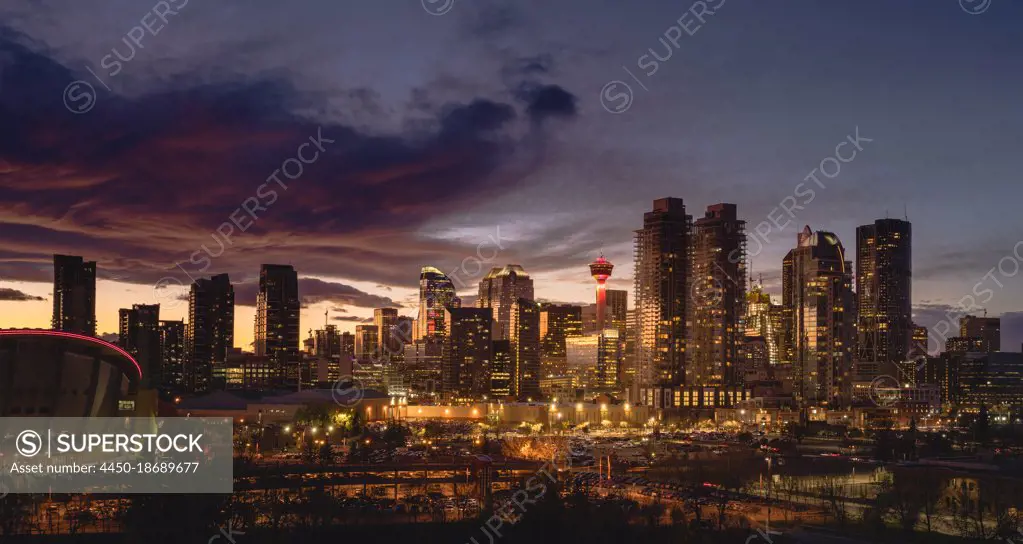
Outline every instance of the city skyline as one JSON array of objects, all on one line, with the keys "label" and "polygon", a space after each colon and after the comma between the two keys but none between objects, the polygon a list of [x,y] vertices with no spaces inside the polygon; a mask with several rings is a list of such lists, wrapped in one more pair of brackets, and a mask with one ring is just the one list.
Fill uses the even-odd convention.
[{"label": "city skyline", "polygon": [[[431,17],[414,1],[406,11],[367,6],[348,10],[309,0],[299,9],[256,2],[229,32],[222,24],[226,8],[189,4],[112,79],[100,71],[111,92],[89,77],[124,33],[142,17],[137,4],[114,2],[102,20],[85,6],[62,7],[52,26],[41,14],[55,7],[14,2],[0,8],[5,24],[0,35],[0,121],[12,129],[0,139],[0,225],[5,241],[0,258],[0,327],[48,327],[51,317],[52,254],[73,254],[97,262],[97,333],[115,333],[119,308],[161,302],[161,319],[185,318],[188,278],[229,272],[238,291],[236,345],[249,348],[260,263],[292,263],[300,274],[302,336],[322,323],[324,310],[344,306],[332,315],[346,331],[372,316],[372,308],[393,305],[412,316],[419,269],[433,265],[448,274],[468,258],[494,257],[478,275],[455,274],[458,293],[470,296],[489,267],[520,263],[535,280],[537,299],[578,303],[592,299],[592,280],[584,267],[602,252],[618,267],[609,289],[632,285],[632,232],[652,199],[680,196],[696,211],[717,202],[735,202],[748,225],[753,276],[764,274],[768,292],[780,296],[780,264],[802,226],[833,232],[851,248],[856,227],[885,217],[908,218],[914,225],[914,323],[931,327],[1014,249],[1019,230],[1012,143],[1021,125],[1014,99],[1021,88],[1010,22],[1023,7],[1002,1],[981,16],[965,15],[957,3],[910,2],[887,7],[814,5],[797,13],[729,0],[647,77],[634,61],[652,49],[664,59],[664,35],[686,8],[662,1],[639,13],[608,2],[595,6],[572,1],[542,9],[460,4],[442,17]],[[277,200],[221,250],[212,234],[310,137],[321,154],[287,190],[277,187]],[[1002,315],[1005,350],[1023,344],[1023,286],[996,276],[1004,284],[987,305],[990,316]],[[271,39],[258,60],[237,46],[282,18],[325,38],[316,48]],[[820,177],[812,203],[797,186],[849,137],[863,148],[834,178]],[[79,116],[61,107],[58,94],[77,79],[92,81],[98,92],[96,107]],[[628,111],[610,114],[601,102],[601,87],[614,79],[630,83],[636,95]],[[209,79],[208,46],[238,71]],[[414,38],[407,47],[371,31],[383,23]],[[175,278],[162,301],[154,298],[152,284],[166,277]],[[227,97],[239,105],[236,112],[217,111],[216,104]],[[344,161],[341,150],[365,151],[359,161]],[[807,77],[827,73],[829,85],[813,85]],[[897,94],[876,86],[876,81],[898,82]],[[620,68],[624,65],[641,78],[645,91]],[[471,47],[495,40],[515,47]],[[388,51],[360,59],[353,51]],[[345,203],[358,192],[357,209]]]}]

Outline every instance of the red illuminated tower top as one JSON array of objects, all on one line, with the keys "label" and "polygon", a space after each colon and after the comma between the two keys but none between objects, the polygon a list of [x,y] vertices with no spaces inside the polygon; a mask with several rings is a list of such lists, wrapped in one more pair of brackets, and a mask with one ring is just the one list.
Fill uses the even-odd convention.
[{"label": "red illuminated tower top", "polygon": [[589,266],[592,275],[599,283],[603,283],[611,276],[614,265],[601,255],[592,263]]},{"label": "red illuminated tower top", "polygon": [[612,274],[613,264],[607,260],[601,255],[599,258],[589,265],[592,277],[597,281],[596,296],[597,330],[602,332],[606,325],[606,289],[605,285],[607,280]]}]

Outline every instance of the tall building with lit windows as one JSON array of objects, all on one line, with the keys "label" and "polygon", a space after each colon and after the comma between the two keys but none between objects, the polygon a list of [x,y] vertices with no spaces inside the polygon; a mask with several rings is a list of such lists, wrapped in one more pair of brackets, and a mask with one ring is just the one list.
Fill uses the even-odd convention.
[{"label": "tall building with lit windows", "polygon": [[960,336],[966,338],[978,338],[983,351],[994,352],[1001,351],[1001,338],[1000,329],[1001,319],[996,317],[979,316],[968,315],[960,318]]},{"label": "tall building with lit windows", "polygon": [[298,386],[298,364],[300,360],[300,304],[297,272],[291,265],[283,265],[263,264],[261,268],[256,308],[254,354],[268,357],[272,368],[277,372],[279,381],[285,386]]},{"label": "tall building with lit windows", "polygon": [[81,256],[54,255],[53,309],[51,326],[53,330],[96,336],[96,262],[85,262]]},{"label": "tall building with lit windows", "polygon": [[161,379],[161,387],[177,391],[183,389],[185,383],[184,379],[186,334],[185,320],[172,321],[162,319],[159,323],[161,361],[162,374]]},{"label": "tall building with lit windows", "polygon": [[162,355],[160,347],[160,322],[159,317],[160,305],[143,305],[135,304],[131,309],[119,309],[119,327],[118,344],[134,357],[143,370],[143,385],[147,388],[155,388],[162,384]]},{"label": "tall building with lit windows", "polygon": [[541,362],[545,372],[559,374],[563,371],[566,358],[566,338],[582,335],[582,307],[575,305],[563,305],[543,304],[540,309],[539,328],[541,347]]},{"label": "tall building with lit windows", "polygon": [[445,311],[445,330],[447,334],[444,338],[442,360],[442,391],[445,399],[456,402],[476,400],[488,394],[490,387],[490,372],[493,353],[493,310],[489,308],[461,308],[447,307]]},{"label": "tall building with lit windows", "polygon": [[377,358],[380,347],[379,336],[379,327],[376,325],[370,325],[357,325],[355,333],[354,347],[356,360],[364,363]]},{"label": "tall building with lit windows", "polygon": [[506,340],[497,340],[492,343],[493,352],[489,377],[489,398],[498,399],[504,399],[512,396],[512,379],[514,363],[514,356],[512,350],[510,341]]},{"label": "tall building with lit windows", "polygon": [[533,280],[519,264],[509,264],[502,268],[492,268],[488,274],[480,281],[476,306],[480,308],[489,308],[493,310],[493,314],[496,324],[493,331],[495,339],[511,339],[511,311],[512,307],[518,299],[534,300]]},{"label": "tall building with lit windows", "polygon": [[911,282],[912,278],[911,223],[896,219],[880,219],[871,224],[858,227],[856,231],[856,256],[857,360],[881,363],[900,363],[905,361],[913,340],[912,303]]},{"label": "tall building with lit windows", "polygon": [[852,350],[854,339],[854,326],[852,280],[852,263],[847,260],[843,245],[835,234],[822,231],[814,232],[807,226],[797,236],[797,247],[789,251],[783,261],[783,304],[785,308],[788,340],[793,350],[792,372],[793,390],[796,399],[805,404],[846,405],[851,400],[852,362]]},{"label": "tall building with lit windows", "polygon": [[745,381],[740,359],[740,350],[744,336],[743,326],[746,278],[746,248],[745,221],[738,218],[736,205],[721,203],[707,207],[705,216],[695,222],[693,230],[691,319],[686,356],[686,384],[696,386],[740,385]]},{"label": "tall building with lit windows", "polygon": [[606,293],[607,315],[607,322],[604,328],[612,328],[618,330],[623,341],[627,327],[628,295],[628,290],[607,289]]},{"label": "tall building with lit windows", "polygon": [[781,345],[784,332],[781,326],[780,313],[780,305],[772,303],[770,295],[765,293],[761,284],[752,284],[746,296],[746,310],[744,324],[746,337],[763,338],[767,354],[768,364],[772,366],[781,363]]},{"label": "tall building with lit windows", "polygon": [[513,303],[510,313],[510,340],[513,357],[512,386],[512,394],[522,399],[538,399],[540,395],[540,388],[539,384],[541,367],[540,362],[540,314],[541,310],[539,304],[530,299],[520,298]]},{"label": "tall building with lit windows", "polygon": [[185,389],[192,392],[200,392],[210,390],[214,369],[223,366],[226,362],[228,353],[234,346],[234,289],[227,274],[220,274],[208,279],[198,279],[191,286],[189,297],[189,314],[185,338],[185,360],[184,383]]},{"label": "tall building with lit windows", "polygon": [[637,329],[636,380],[632,394],[635,402],[658,406],[672,405],[670,387],[683,385],[685,379],[687,324],[689,314],[692,216],[687,215],[683,200],[679,198],[663,198],[654,201],[652,210],[644,214],[643,228],[635,231],[634,248],[635,259],[634,288]]},{"label": "tall building with lit windows", "polygon": [[436,268],[427,266],[422,268],[420,276],[419,305],[418,313],[415,322],[413,340],[422,340],[426,339],[439,340],[445,336],[445,307],[460,307],[460,300],[457,296],[455,287],[450,278]]}]

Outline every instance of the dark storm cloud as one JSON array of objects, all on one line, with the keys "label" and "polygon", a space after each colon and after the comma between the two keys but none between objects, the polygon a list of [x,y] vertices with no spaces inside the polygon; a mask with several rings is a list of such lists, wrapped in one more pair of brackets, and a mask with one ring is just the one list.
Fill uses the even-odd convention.
[{"label": "dark storm cloud", "polygon": [[[241,287],[265,262],[301,262],[300,274],[345,277],[397,285],[414,281],[419,266],[457,259],[466,251],[455,242],[416,236],[417,229],[431,219],[453,213],[512,188],[535,167],[544,128],[530,122],[526,132],[513,130],[521,118],[515,106],[480,96],[436,106],[431,119],[397,134],[372,133],[328,119],[309,119],[293,112],[323,111],[318,96],[299,92],[284,78],[196,84],[185,76],[166,83],[159,92],[135,97],[114,96],[98,86],[95,108],[77,116],[61,105],[61,93],[70,82],[89,75],[75,74],[50,58],[48,51],[11,31],[0,29],[0,187],[0,224],[7,245],[0,257],[0,274],[13,279],[48,282],[51,253],[77,253],[98,261],[101,276],[144,284],[175,273],[185,286],[194,278],[229,271]],[[537,88],[523,108],[532,120],[575,114],[574,96],[555,85]],[[387,298],[372,301],[340,284],[302,283],[305,301],[341,300],[348,294],[367,307],[395,304]],[[267,179],[307,143],[305,155],[317,154],[294,180],[277,173],[282,185]],[[354,104],[375,103],[375,92],[360,89],[347,95]],[[259,205],[254,211],[241,209],[244,202]],[[229,239],[215,230],[233,230]]]},{"label": "dark storm cloud", "polygon": [[34,296],[12,288],[0,288],[0,301],[44,301],[45,297]]},{"label": "dark storm cloud", "polygon": [[[367,308],[394,307],[399,305],[388,297],[373,295],[346,284],[325,281],[314,278],[299,278],[299,293],[303,306],[314,304],[326,301],[351,306]],[[236,304],[246,306],[255,306],[259,283],[253,282],[234,284]],[[342,308],[335,308],[331,311],[347,312]]]},{"label": "dark storm cloud", "polygon": [[530,117],[535,121],[540,121],[546,118],[554,117],[573,118],[577,113],[576,97],[557,85],[537,85],[525,84],[517,93],[518,98],[527,104],[526,109]]}]

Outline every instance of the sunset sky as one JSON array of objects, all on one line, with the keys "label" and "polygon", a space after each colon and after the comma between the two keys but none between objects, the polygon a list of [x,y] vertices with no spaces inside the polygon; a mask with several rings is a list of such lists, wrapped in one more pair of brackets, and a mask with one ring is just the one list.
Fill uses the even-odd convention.
[{"label": "sunset sky", "polygon": [[[98,260],[97,313],[100,332],[116,332],[117,308],[160,301],[162,319],[184,318],[189,278],[227,272],[237,285],[236,344],[247,349],[252,339],[256,278],[261,263],[293,264],[300,273],[303,334],[328,319],[348,330],[379,306],[396,305],[413,315],[419,269],[428,264],[454,274],[470,295],[488,267],[517,262],[533,275],[538,299],[590,303],[594,285],[585,266],[602,252],[617,266],[609,285],[631,290],[633,234],[655,197],[680,196],[695,217],[713,202],[736,202],[749,230],[773,217],[766,240],[750,241],[753,273],[779,295],[781,261],[803,226],[836,232],[852,256],[856,225],[907,214],[913,226],[915,320],[930,327],[979,283],[993,290],[988,315],[1003,315],[1003,350],[1019,351],[1023,338],[1023,229],[1021,169],[1023,70],[1023,2],[992,0],[984,13],[969,13],[973,0],[837,0],[806,2],[707,0],[701,23],[686,1],[538,0],[503,1],[167,0],[174,14],[153,15],[154,4],[132,0],[5,0],[0,6],[0,327],[49,327],[54,252]],[[863,147],[790,215],[775,210],[857,130]],[[310,156],[295,179],[266,180],[288,160]],[[222,250],[216,231],[245,218]],[[625,83],[633,93],[627,109],[618,97]],[[662,60],[651,71],[651,48]]]}]

